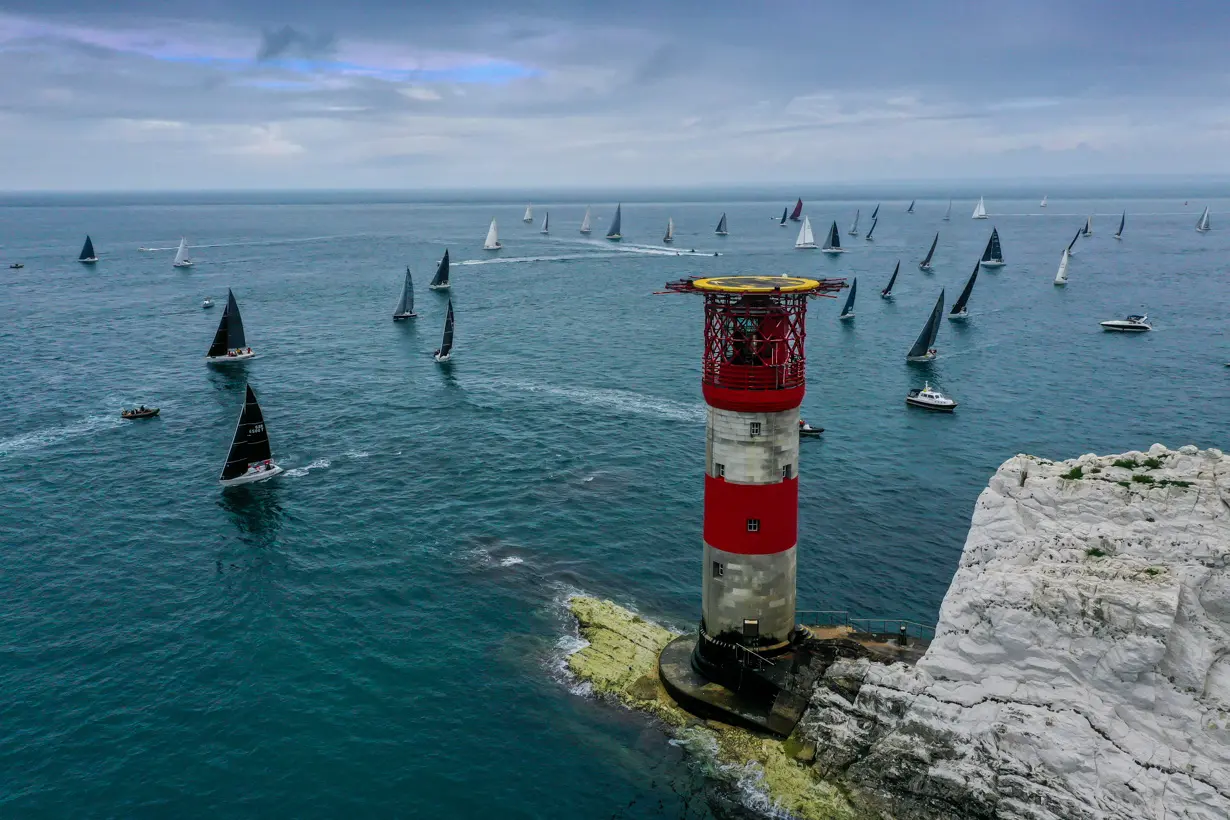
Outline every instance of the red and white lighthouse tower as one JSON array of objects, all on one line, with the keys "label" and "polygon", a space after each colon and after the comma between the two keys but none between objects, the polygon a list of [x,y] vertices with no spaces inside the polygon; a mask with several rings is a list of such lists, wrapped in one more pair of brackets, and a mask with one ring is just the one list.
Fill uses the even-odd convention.
[{"label": "red and white lighthouse tower", "polygon": [[799,455],[799,408],[805,393],[805,323],[808,298],[842,289],[844,282],[779,276],[735,276],[688,280],[667,285],[671,291],[703,294],[705,303],[702,385],[707,414],[703,541],[702,620],[692,663],[714,680],[747,649],[764,658],[788,650],[795,625]]}]

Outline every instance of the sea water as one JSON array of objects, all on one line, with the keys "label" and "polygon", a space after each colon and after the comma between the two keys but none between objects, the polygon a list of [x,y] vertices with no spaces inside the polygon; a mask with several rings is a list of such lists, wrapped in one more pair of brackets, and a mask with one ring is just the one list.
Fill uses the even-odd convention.
[{"label": "sea water", "polygon": [[[564,671],[565,655],[580,644],[563,606],[570,593],[605,596],[677,629],[693,628],[699,612],[704,413],[700,395],[701,299],[653,292],[689,275],[765,273],[860,279],[855,320],[838,323],[841,298],[809,304],[807,420],[827,431],[801,444],[799,607],[933,622],[959,557],[975,498],[999,463],[1021,451],[1051,458],[1179,444],[1226,447],[1230,410],[1228,232],[1217,227],[1230,201],[1050,192],[1049,205],[987,194],[988,221],[969,219],[977,192],[956,202],[946,223],[947,191],[883,201],[873,243],[845,234],[857,207],[865,233],[874,198],[804,199],[817,238],[836,220],[848,254],[793,250],[798,224],[775,221],[796,191],[635,196],[623,202],[623,244],[602,239],[616,204],[597,192],[535,203],[540,218],[526,226],[520,198],[332,195],[11,197],[0,203],[0,488],[0,716],[0,813],[13,816],[295,816],[706,817],[696,769],[647,719],[589,698]],[[226,491],[217,482],[247,384],[257,391],[283,477]],[[979,274],[965,323],[943,321],[932,365],[904,361],[942,287],[951,306],[995,226],[1008,264]],[[229,288],[234,289],[257,360],[223,369],[203,363]],[[961,403],[952,416],[906,408],[904,395],[927,379]],[[1092,212],[1095,236],[1077,242],[1066,289],[1051,285],[1063,248]],[[1147,311],[1155,330],[1134,336],[1102,332],[1100,320]],[[418,319],[391,322],[406,266],[416,277]],[[450,297],[458,329],[451,367],[432,362]],[[425,289],[446,247],[453,258],[451,291]],[[121,422],[119,409],[141,403],[163,408],[152,421]],[[74,261],[87,232],[101,257],[93,268]],[[499,219],[502,252],[480,249],[491,217]],[[936,230],[941,234],[931,273],[917,270]],[[170,266],[181,234],[196,267]],[[1203,205],[1212,205],[1214,231],[1193,231]],[[900,259],[894,300],[877,297]],[[585,207],[593,205],[593,235],[577,232]],[[677,226],[673,248],[659,242],[669,216]],[[724,210],[731,234],[713,235]],[[1111,236],[1127,208],[1124,240]],[[549,208],[553,233],[538,233]]]}]

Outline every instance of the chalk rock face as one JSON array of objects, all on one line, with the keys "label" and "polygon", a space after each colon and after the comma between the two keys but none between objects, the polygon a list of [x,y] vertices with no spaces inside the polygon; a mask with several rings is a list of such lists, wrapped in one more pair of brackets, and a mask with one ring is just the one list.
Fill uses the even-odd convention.
[{"label": "chalk rock face", "polygon": [[1154,448],[1110,457],[1087,455],[1060,464],[1020,455],[1002,465],[978,499],[958,571],[943,603],[935,640],[915,669],[862,662],[835,664],[817,688],[799,733],[816,743],[819,774],[848,781],[885,815],[901,818],[1027,818],[1031,820],[1157,819],[1221,820],[1230,817],[1230,462],[1219,450]]}]

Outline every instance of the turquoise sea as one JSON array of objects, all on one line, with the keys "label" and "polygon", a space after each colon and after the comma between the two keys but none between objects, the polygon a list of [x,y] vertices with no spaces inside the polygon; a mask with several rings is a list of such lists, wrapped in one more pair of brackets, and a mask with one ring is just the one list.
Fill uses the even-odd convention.
[{"label": "turquoise sea", "polygon": [[[621,246],[600,239],[616,207],[610,194],[534,196],[537,217],[550,210],[552,235],[521,222],[524,197],[331,194],[9,196],[0,201],[0,499],[0,815],[12,817],[709,817],[698,769],[647,720],[580,694],[561,668],[575,637],[562,603],[574,591],[608,597],[684,630],[698,618],[704,418],[699,389],[700,299],[652,294],[667,281],[694,274],[780,273],[859,278],[855,321],[838,323],[839,299],[812,302],[808,322],[809,390],[802,415],[827,432],[802,446],[799,606],[933,622],[958,560],[975,498],[999,463],[1021,451],[1054,458],[1189,443],[1227,448],[1230,411],[1230,199],[1196,199],[1183,190],[999,192],[990,187],[956,197],[951,223],[940,222],[950,192],[918,189],[914,215],[900,192],[739,191],[625,194]],[[257,391],[284,477],[227,492],[216,484],[247,382]],[[995,225],[1008,265],[979,275],[966,325],[944,321],[933,365],[903,361],[941,287],[954,300]],[[229,286],[235,290],[257,360],[226,371],[202,363]],[[773,221],[801,193],[819,239],[835,218],[850,252],[838,258],[792,249],[798,227]],[[450,249],[457,339],[451,368],[433,363],[447,297],[424,288],[443,250]],[[926,378],[961,402],[951,417],[907,409],[903,395]],[[389,320],[407,264],[418,284],[419,319],[400,325]],[[1078,242],[1066,290],[1051,285],[1064,246],[1091,212],[1095,236]],[[1098,321],[1147,311],[1155,331],[1135,337],[1101,332]],[[844,233],[858,208],[864,233],[878,197],[883,197],[874,243]],[[143,402],[163,408],[158,420],[122,423],[119,408]],[[185,273],[170,266],[181,233],[198,264]],[[87,232],[102,259],[91,269],[73,261]],[[503,252],[480,250],[490,218],[499,218]],[[903,263],[894,302],[877,298],[898,258]],[[932,274],[916,269],[935,231],[941,234]],[[677,226],[678,257],[659,244],[668,216]],[[587,203],[595,212],[592,240],[576,231]],[[1203,205],[1212,206],[1212,233],[1192,229]],[[968,218],[980,193],[992,218]],[[1126,208],[1124,241],[1110,238]],[[731,235],[712,233],[725,211]]]}]

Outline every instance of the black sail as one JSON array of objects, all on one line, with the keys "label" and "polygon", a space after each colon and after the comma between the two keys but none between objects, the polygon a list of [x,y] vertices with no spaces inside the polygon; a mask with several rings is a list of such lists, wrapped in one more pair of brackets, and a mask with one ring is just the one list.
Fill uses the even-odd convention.
[{"label": "black sail", "polygon": [[454,313],[450,298],[448,303],[442,341],[439,351],[439,356],[444,357],[449,355],[453,346],[454,328]]},{"label": "black sail", "polygon": [[227,324],[227,346],[231,349],[245,348],[246,340],[243,322],[233,293],[228,288],[228,301],[224,313],[224,321],[229,317]]},{"label": "black sail", "polygon": [[398,303],[393,314],[397,316],[413,313],[414,305],[414,298],[412,278],[410,269],[407,266],[402,292]]},{"label": "black sail", "polygon": [[994,227],[991,236],[982,256],[981,261],[986,262],[990,261],[999,262],[1003,262],[1002,249],[997,231]]},{"label": "black sail", "polygon": [[609,239],[618,239],[622,237],[621,230],[621,204],[618,204],[613,220],[606,236]]},{"label": "black sail", "polygon": [[1121,222],[1118,230],[1115,236],[1121,236],[1125,225],[1126,211],[1124,211],[1121,217]]},{"label": "black sail", "polygon": [[780,223],[781,225],[785,225],[787,221],[788,213],[788,206],[783,208],[783,212]]},{"label": "black sail", "polygon": [[874,217],[872,219],[872,224],[865,237],[868,240],[872,239],[875,228],[878,223],[878,219]]},{"label": "black sail", "polygon": [[237,425],[232,443],[220,479],[224,481],[236,478],[245,474],[251,464],[271,459],[272,455],[266,428],[260,407],[252,389],[249,385],[246,389],[245,402]]},{"label": "black sail", "polygon": [[981,262],[976,262],[975,267],[964,288],[950,311],[950,315],[960,315],[965,311],[966,303],[968,302],[980,268]]},{"label": "black sail", "polygon": [[825,249],[838,249],[841,247],[840,243],[839,234],[836,222],[834,221],[831,226],[827,241],[823,247]]},{"label": "black sail", "polygon": [[939,324],[942,315],[944,298],[944,291],[942,290],[927,323],[907,355],[908,358],[916,358],[925,356],[932,347],[938,334]]},{"label": "black sail", "polygon": [[854,278],[852,282],[849,294],[845,304],[841,312],[841,317],[851,313],[854,305],[857,288],[857,278]]},{"label": "black sail", "polygon": [[1078,229],[1073,239],[1070,243],[1067,249],[1070,253],[1082,233],[1082,229]]},{"label": "black sail", "polygon": [[79,256],[79,261],[81,261],[96,258],[94,247],[91,238],[87,235]]},{"label": "black sail", "polygon": [[920,263],[920,267],[924,268],[930,266],[933,255],[938,243],[938,231],[928,252],[924,260]]},{"label": "black sail", "polygon": [[448,249],[440,261],[435,274],[429,285],[431,287],[436,287],[449,284],[449,272],[450,266]]},{"label": "black sail", "polygon": [[880,206],[878,203],[871,215],[871,219],[874,220],[878,217],[878,211]]},{"label": "black sail", "polygon": [[914,212],[914,208],[915,202],[913,199],[907,209],[907,213],[912,213]]},{"label": "black sail", "polygon": [[721,235],[727,234],[727,218],[725,213],[723,213],[716,228],[715,233]]},{"label": "black sail", "polygon": [[898,260],[895,267],[889,282],[885,289],[882,291],[882,295],[886,296],[891,295],[900,267],[900,260]]}]

